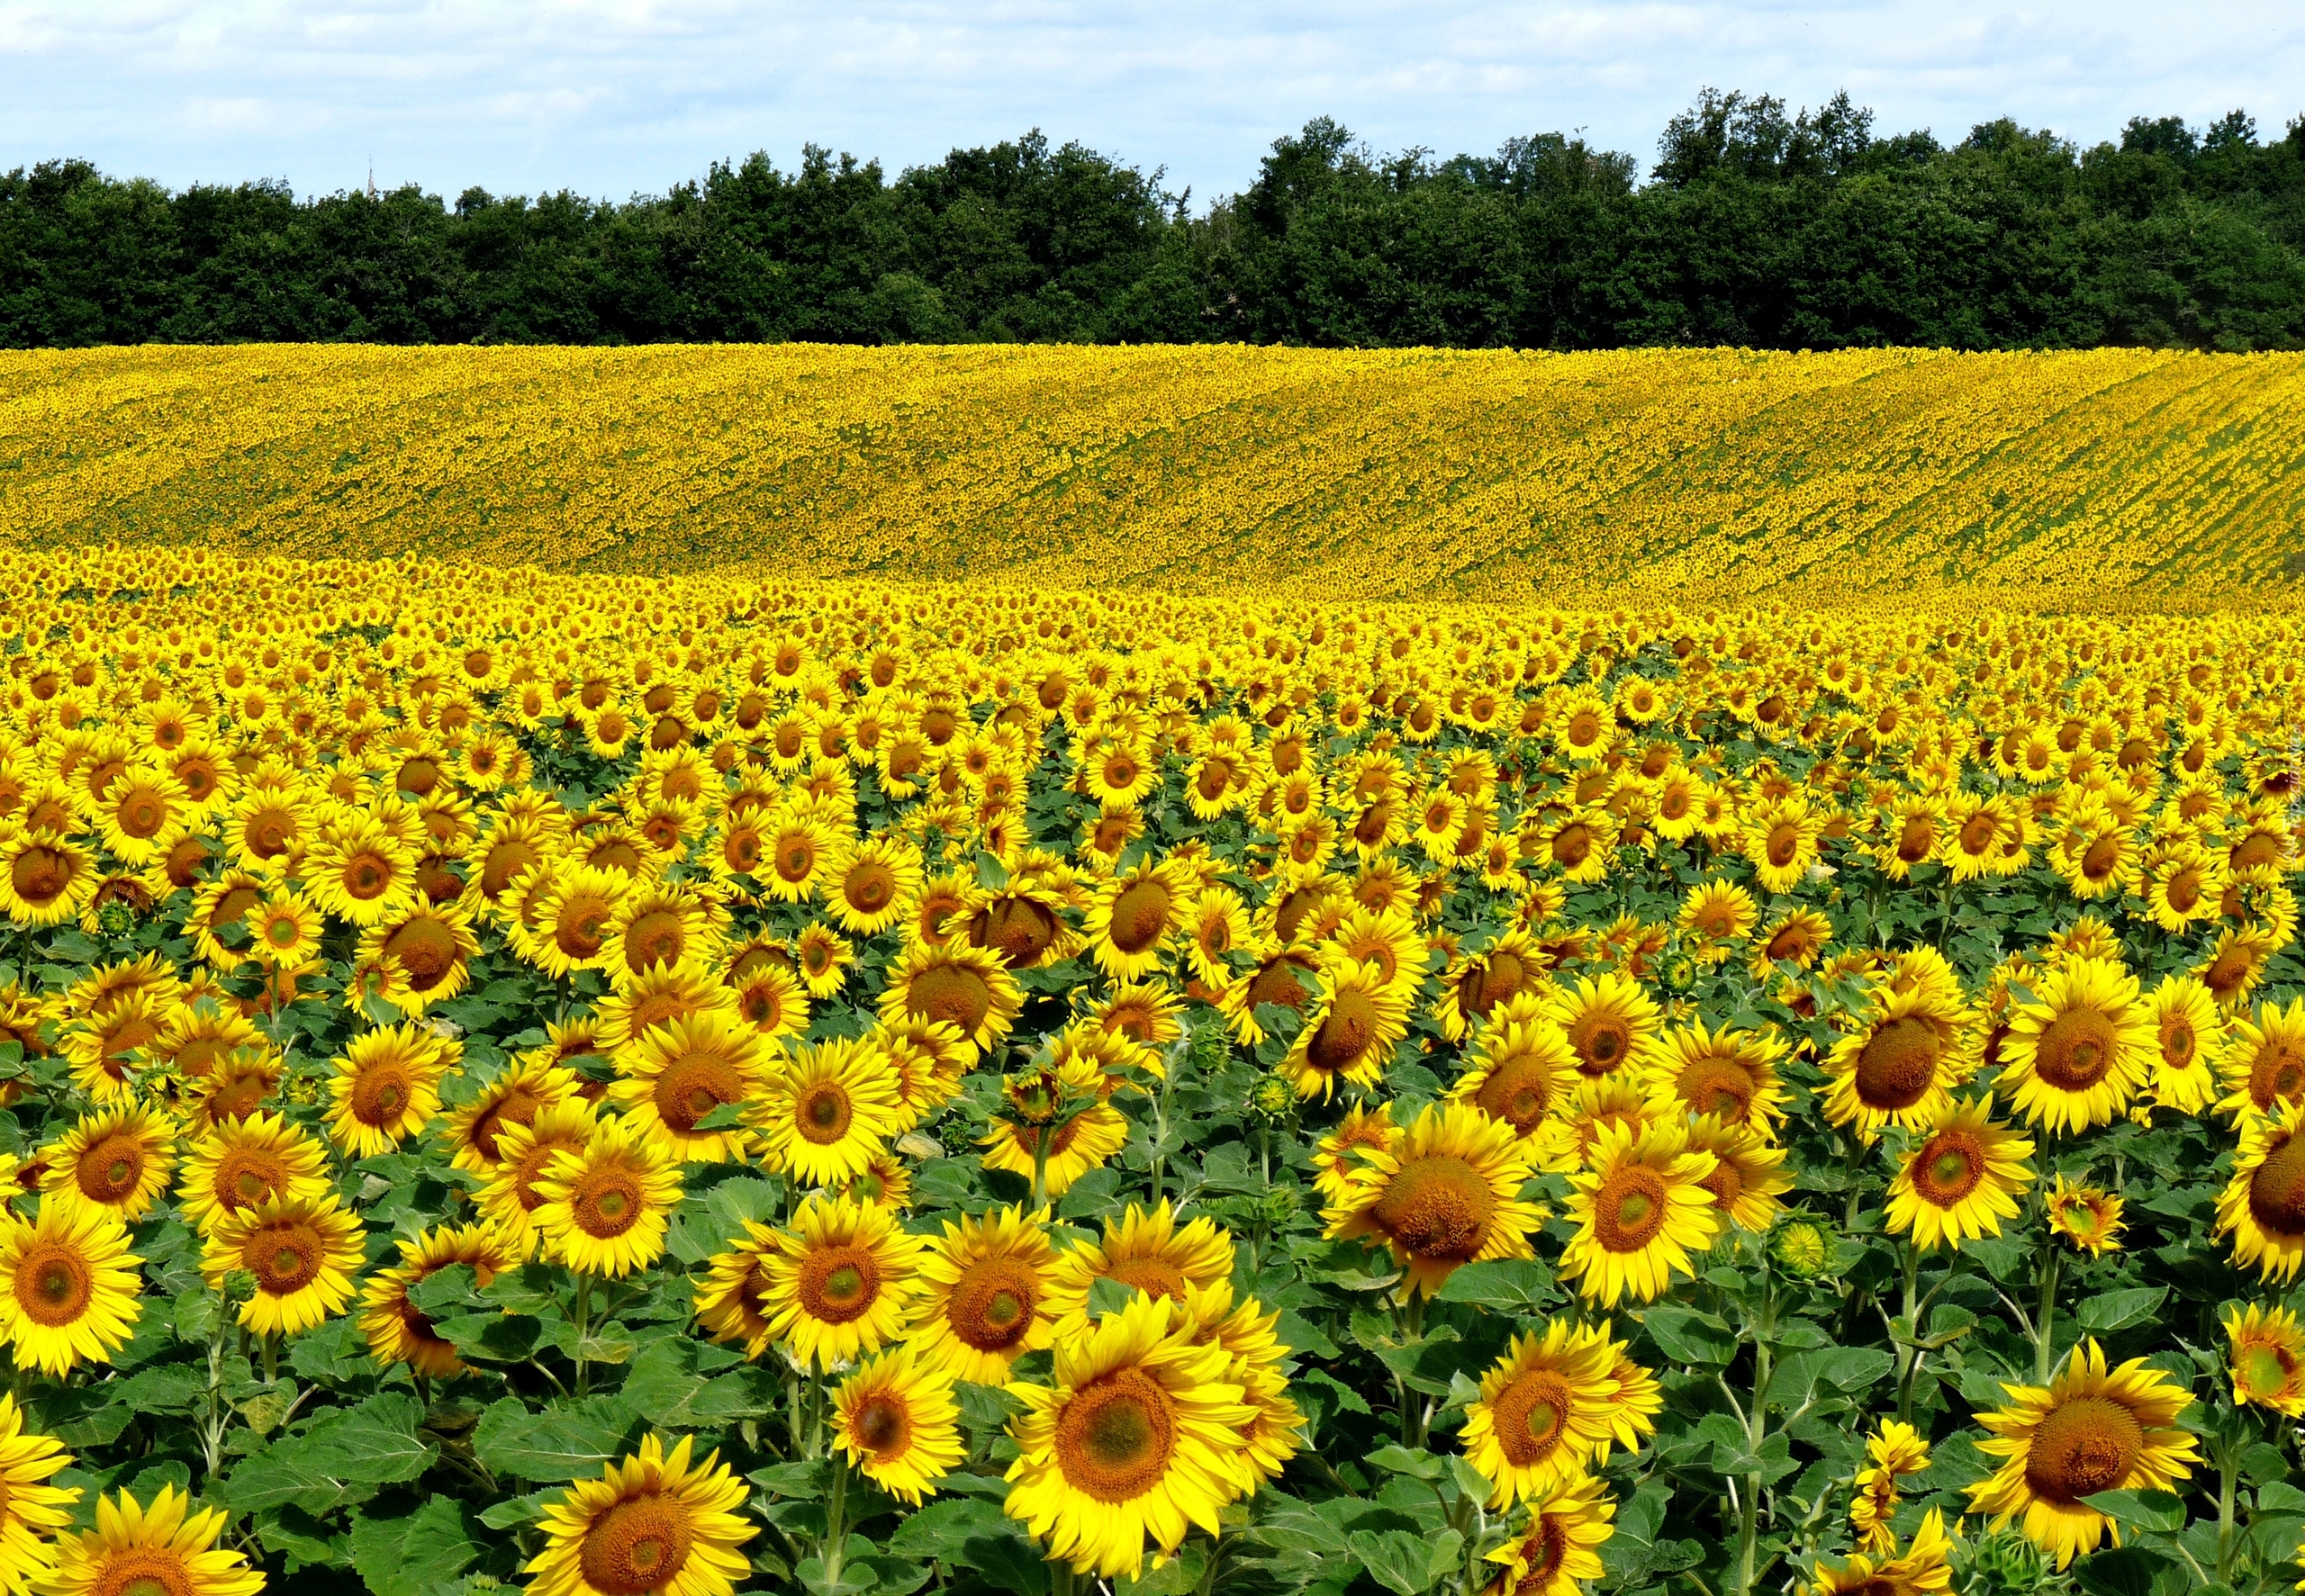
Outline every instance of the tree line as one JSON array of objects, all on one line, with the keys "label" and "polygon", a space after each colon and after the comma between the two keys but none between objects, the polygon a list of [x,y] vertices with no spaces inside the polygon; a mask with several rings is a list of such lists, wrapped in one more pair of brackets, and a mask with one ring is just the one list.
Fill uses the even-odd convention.
[{"label": "tree line", "polygon": [[2122,345],[2237,350],[2305,347],[2305,117],[2274,139],[2237,111],[2201,130],[2177,118],[2132,119],[2118,140],[2088,147],[2003,118],[1948,146],[1924,131],[1884,137],[1846,95],[1794,114],[1778,97],[1708,91],[1668,125],[1644,181],[1632,157],[1556,133],[1513,139],[1493,156],[1374,153],[1327,118],[1275,142],[1249,186],[1196,212],[1161,176],[1037,133],[898,173],[811,145],[791,172],[760,154],[621,204],[562,192],[532,199],[468,189],[450,203],[415,186],[300,199],[281,181],[171,190],[64,159],[0,177],[0,347],[288,341],[637,343],[656,341],[1281,341],[1311,345],[1583,347],[1718,344],[1791,349],[1898,344],[2000,349]]}]

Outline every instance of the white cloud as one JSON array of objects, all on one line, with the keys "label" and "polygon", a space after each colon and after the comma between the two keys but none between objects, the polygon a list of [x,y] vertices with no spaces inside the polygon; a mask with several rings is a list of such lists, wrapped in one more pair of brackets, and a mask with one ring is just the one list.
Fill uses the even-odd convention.
[{"label": "white cloud", "polygon": [[1378,147],[1486,151],[1514,133],[1585,128],[1596,141],[1648,158],[1665,119],[1709,83],[1815,104],[1844,86],[1891,131],[1926,125],[1948,140],[2000,113],[2093,142],[2136,113],[2205,120],[2241,105],[2273,131],[2305,105],[2305,25],[2283,0],[2243,0],[2201,11],[2146,0],[1786,0],[1738,5],[1695,0],[999,0],[984,5],[868,0],[836,5],[706,0],[0,0],[0,167],[68,154],[173,184],[284,175],[303,193],[357,185],[373,154],[379,182],[524,193],[563,186],[601,196],[655,190],[758,148],[790,167],[806,140],[902,166],[1040,127],[1189,182],[1200,200],[1246,183],[1269,141],[1316,114],[1333,114]]}]

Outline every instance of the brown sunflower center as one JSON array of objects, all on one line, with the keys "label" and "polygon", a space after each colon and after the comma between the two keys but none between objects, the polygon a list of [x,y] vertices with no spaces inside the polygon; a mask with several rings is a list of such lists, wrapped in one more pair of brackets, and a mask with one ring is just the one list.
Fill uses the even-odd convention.
[{"label": "brown sunflower center", "polygon": [[682,917],[676,910],[657,907],[637,916],[624,932],[624,951],[627,965],[637,973],[660,965],[668,966],[678,964],[685,949],[686,938]]},{"label": "brown sunflower center", "polygon": [[2305,1092],[2305,1050],[2283,1038],[2269,1038],[2261,1045],[2250,1065],[2250,1095],[2259,1110],[2270,1110],[2277,1101],[2296,1102]]},{"label": "brown sunflower center", "polygon": [[1117,895],[1111,908],[1109,940],[1122,953],[1135,955],[1155,945],[1168,927],[1173,904],[1169,888],[1156,878],[1134,881]]},{"label": "brown sunflower center", "polygon": [[874,1454],[884,1457],[903,1453],[909,1438],[908,1416],[901,1402],[890,1395],[877,1394],[867,1399],[856,1411],[852,1420],[852,1434]]},{"label": "brown sunflower center", "polygon": [[1177,1415],[1172,1399],[1156,1381],[1140,1370],[1125,1367],[1077,1391],[1058,1415],[1053,1447],[1062,1471],[1070,1485],[1096,1500],[1111,1504],[1132,1501],[1158,1486],[1166,1478],[1177,1442]]},{"label": "brown sunflower center", "polygon": [[974,1036],[990,1014],[993,999],[990,986],[981,973],[960,965],[937,965],[921,971],[908,982],[905,1001],[907,1012],[912,1017],[953,1024],[966,1036]]},{"label": "brown sunflower center", "polygon": [[2286,1239],[2305,1235],[2305,1135],[2291,1134],[2269,1150],[2249,1179],[2248,1202],[2250,1212],[2260,1226]]},{"label": "brown sunflower center", "polygon": [[2079,868],[2084,878],[2093,882],[2105,880],[2116,870],[2122,857],[2122,839],[2117,834],[2109,834],[2094,840],[2083,854]]},{"label": "brown sunflower center", "polygon": [[647,1495],[618,1501],[592,1523],[582,1542],[579,1562],[585,1582],[604,1596],[639,1596],[667,1585],[687,1566],[692,1551],[694,1534],[686,1505],[664,1495]]},{"label": "brown sunflower center", "polygon": [[1743,1175],[1738,1166],[1726,1158],[1717,1156],[1713,1170],[1697,1183],[1712,1195],[1717,1207],[1724,1211],[1732,1210],[1741,1196],[1743,1186]]},{"label": "brown sunflower center", "polygon": [[580,897],[565,902],[556,918],[554,939],[561,953],[574,960],[597,959],[604,946],[613,906],[599,898]]},{"label": "brown sunflower center", "polygon": [[1496,1065],[1475,1095],[1474,1101],[1490,1117],[1513,1125],[1516,1132],[1525,1135],[1541,1125],[1550,1109],[1555,1090],[1550,1072],[1534,1060],[1516,1058]]},{"label": "brown sunflower center", "polygon": [[272,1296],[287,1296],[311,1285],[320,1275],[326,1262],[326,1246],[317,1229],[307,1220],[286,1220],[259,1227],[249,1233],[241,1249],[241,1265],[256,1277],[258,1289]]},{"label": "brown sunflower center", "polygon": [[1917,1015],[1905,1015],[1878,1027],[1865,1043],[1858,1058],[1853,1078],[1857,1096],[1867,1108],[1894,1113],[1912,1107],[1926,1096],[1935,1082],[1944,1043],[1935,1025]]},{"label": "brown sunflower center", "polygon": [[851,1244],[835,1244],[815,1249],[801,1258],[797,1279],[797,1292],[804,1309],[815,1321],[843,1325],[861,1317],[872,1308],[879,1295],[881,1284],[880,1267],[869,1249]]},{"label": "brown sunflower center", "polygon": [[2024,1473],[2027,1483],[2034,1493],[2059,1505],[2071,1505],[2092,1494],[2122,1487],[2144,1454],[2146,1436],[2136,1416],[2128,1406],[2102,1395],[2070,1397],[2050,1411],[2032,1433]]},{"label": "brown sunflower center", "polygon": [[470,1143],[493,1163],[501,1159],[500,1139],[504,1126],[511,1124],[531,1126],[544,1104],[527,1086],[515,1086],[500,1100],[475,1118],[469,1133]]},{"label": "brown sunflower center", "polygon": [[2102,1080],[2116,1064],[2119,1050],[2119,1033],[2111,1018],[2093,1007],[2073,1008],[2056,1015],[2039,1035],[2036,1044],[2035,1073],[2050,1086],[2070,1092],[2084,1091]]},{"label": "brown sunflower center", "polygon": [[159,795],[147,790],[140,789],[128,795],[117,807],[116,819],[121,830],[129,836],[140,840],[148,839],[157,834],[166,823],[167,813],[166,803]]},{"label": "brown sunflower center", "polygon": [[1453,1155],[1439,1154],[1408,1159],[1392,1177],[1372,1210],[1377,1223],[1408,1253],[1422,1258],[1464,1262],[1475,1258],[1485,1245],[1498,1201],[1487,1180],[1465,1159]]},{"label": "brown sunflower center", "polygon": [[361,1070],[352,1085],[348,1103],[353,1116],[363,1124],[376,1129],[392,1129],[407,1114],[415,1088],[411,1069],[404,1060],[388,1059],[373,1062]]},{"label": "brown sunflower center", "polygon": [[1774,868],[1784,869],[1792,864],[1800,852],[1802,839],[1801,826],[1792,821],[1779,821],[1767,833],[1766,853],[1769,862]]},{"label": "brown sunflower center", "polygon": [[996,952],[1010,969],[1032,966],[1056,939],[1062,927],[1053,913],[1043,905],[1024,897],[999,898],[970,920],[969,939],[972,945]]},{"label": "brown sunflower center", "polygon": [[955,1339],[977,1351],[1002,1351],[1018,1343],[1031,1329],[1038,1300],[1038,1283],[1031,1269],[1014,1260],[995,1258],[971,1265],[953,1288],[945,1312],[946,1321]]},{"label": "brown sunflower center", "polygon": [[1186,1277],[1173,1263],[1156,1256],[1121,1259],[1109,1265],[1105,1271],[1107,1276],[1150,1295],[1178,1301],[1183,1301],[1190,1288]]},{"label": "brown sunflower center", "polygon": [[818,1146],[836,1145],[847,1134],[854,1117],[854,1105],[847,1089],[837,1081],[821,1081],[804,1087],[796,1104],[795,1126],[803,1138]]},{"label": "brown sunflower center", "polygon": [[1527,983],[1529,971],[1523,959],[1509,951],[1500,951],[1469,968],[1459,988],[1460,1005],[1469,1015],[1484,1019],[1498,1005],[1518,994]]},{"label": "brown sunflower center", "polygon": [[1603,1247],[1613,1253],[1639,1252],[1663,1230],[1668,1214],[1668,1196],[1663,1178],[1654,1170],[1638,1164],[1623,1166],[1608,1173],[1593,1196],[1595,1235]]},{"label": "brown sunflower center", "polygon": [[14,1291],[20,1310],[35,1323],[50,1329],[76,1323],[86,1310],[95,1294],[94,1268],[81,1253],[60,1242],[36,1239],[28,1245],[15,1274]]},{"label": "brown sunflower center", "polygon": [[228,1211],[258,1205],[282,1189],[288,1180],[287,1172],[279,1158],[267,1150],[235,1147],[220,1160],[212,1188],[221,1205]]},{"label": "brown sunflower center", "polygon": [[197,1588],[181,1554],[172,1547],[134,1546],[114,1552],[104,1558],[94,1584],[89,1587],[89,1596],[193,1596]]},{"label": "brown sunflower center", "polygon": [[1515,1466],[1529,1466],[1550,1456],[1561,1447],[1575,1399],[1568,1384],[1557,1370],[1538,1368],[1521,1375],[1500,1391],[1492,1406],[1492,1424],[1497,1444]]},{"label": "brown sunflower center", "polygon": [[681,1057],[660,1074],[652,1090],[652,1100],[658,1115],[670,1129],[682,1135],[693,1134],[699,1123],[720,1105],[742,1102],[746,1095],[743,1081],[728,1060],[712,1052],[694,1052]]},{"label": "brown sunflower center", "polygon": [[2181,1013],[2172,1013],[2161,1021],[2158,1032],[2161,1053],[2165,1062],[2175,1069],[2184,1069],[2191,1064],[2199,1047],[2194,1027],[2190,1018]]},{"label": "brown sunflower center", "polygon": [[1365,1057],[1376,1041],[1381,1020],[1375,1001],[1364,992],[1348,987],[1335,993],[1328,1013],[1316,1028],[1306,1049],[1308,1061],[1318,1069],[1333,1072],[1351,1069]]},{"label": "brown sunflower center", "polygon": [[1715,1056],[1701,1059],[1685,1068],[1676,1085],[1679,1096],[1695,1113],[1713,1114],[1729,1123],[1741,1123],[1748,1117],[1758,1087],[1750,1071],[1737,1059]]},{"label": "brown sunflower center", "polygon": [[1632,1025],[1623,1016],[1605,1009],[1595,1008],[1577,1016],[1567,1028],[1568,1039],[1579,1061],[1579,1072],[1593,1078],[1607,1075],[1622,1065],[1632,1048],[1634,1038]]},{"label": "brown sunflower center", "polygon": [[268,1096],[275,1081],[261,1070],[234,1077],[221,1082],[206,1099],[203,1106],[212,1122],[243,1119],[257,1112]]},{"label": "brown sunflower center", "polygon": [[1986,1170],[1986,1155],[1975,1136],[1965,1130],[1950,1129],[1936,1133],[1916,1151],[1912,1163],[1912,1183],[1917,1195],[1938,1208],[1950,1208],[1964,1199],[1984,1180]]},{"label": "brown sunflower center", "polygon": [[77,1186],[92,1202],[104,1206],[118,1206],[132,1195],[143,1177],[149,1158],[140,1139],[123,1131],[110,1134],[85,1148],[76,1163],[74,1171]]},{"label": "brown sunflower center", "polygon": [[878,860],[867,860],[854,865],[844,876],[841,890],[851,908],[863,914],[875,915],[887,908],[896,897],[898,883],[896,873],[885,863]]},{"label": "brown sunflower center", "polygon": [[585,1172],[572,1187],[568,1199],[575,1225],[594,1240],[614,1240],[630,1231],[639,1221],[645,1210],[645,1195],[632,1172],[618,1165],[609,1165]]}]

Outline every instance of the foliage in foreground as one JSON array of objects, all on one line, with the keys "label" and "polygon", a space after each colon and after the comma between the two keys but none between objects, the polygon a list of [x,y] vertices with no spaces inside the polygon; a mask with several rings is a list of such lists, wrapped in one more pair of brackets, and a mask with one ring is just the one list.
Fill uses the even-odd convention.
[{"label": "foliage in foreground", "polygon": [[658,582],[106,555],[61,557],[11,576],[0,838],[6,1137],[18,1187],[0,1244],[0,1323],[19,1372],[0,1419],[0,1573],[10,1591],[223,1596],[366,1585],[379,1596],[812,1591],[1382,1592],[2270,1591],[2294,1578],[2305,1349],[2293,1287],[2305,1251],[2305,973],[2294,950],[2300,645],[2293,621],[2230,618],[2201,631],[2101,619],[1373,609],[691,580]]}]

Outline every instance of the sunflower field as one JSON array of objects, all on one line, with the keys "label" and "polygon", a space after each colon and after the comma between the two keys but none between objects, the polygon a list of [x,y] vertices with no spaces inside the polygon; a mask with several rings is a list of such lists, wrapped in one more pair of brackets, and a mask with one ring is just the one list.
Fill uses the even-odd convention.
[{"label": "sunflower field", "polygon": [[1688,604],[1578,609],[809,578],[766,563],[651,576],[231,553],[160,541],[131,549],[19,548],[0,576],[0,1596],[481,1595],[1467,1596],[2270,1592],[2296,1583],[2305,1525],[2305,967],[2294,941],[2305,816],[2305,619],[2260,604],[2181,618],[1984,609],[1925,591],[1878,609]]},{"label": "sunflower field", "polygon": [[1687,595],[1821,604],[1948,589],[2011,609],[2211,610],[2305,595],[2305,354],[2201,356],[2120,347],[2022,355],[1890,348],[1810,355],[1713,349],[1546,352],[1062,346],[871,348],[798,345],[593,348],[260,346],[0,352],[0,546],[194,544],[243,555],[429,557],[646,574],[761,560],[791,575],[1326,598],[1677,605]]}]

